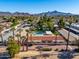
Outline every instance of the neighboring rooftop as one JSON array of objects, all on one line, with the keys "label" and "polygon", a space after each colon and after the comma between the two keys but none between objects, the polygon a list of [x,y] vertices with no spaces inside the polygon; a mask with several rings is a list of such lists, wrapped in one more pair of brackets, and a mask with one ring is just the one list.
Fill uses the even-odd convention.
[{"label": "neighboring rooftop", "polygon": [[52,35],[52,32],[50,31],[46,31],[45,34],[48,35]]}]

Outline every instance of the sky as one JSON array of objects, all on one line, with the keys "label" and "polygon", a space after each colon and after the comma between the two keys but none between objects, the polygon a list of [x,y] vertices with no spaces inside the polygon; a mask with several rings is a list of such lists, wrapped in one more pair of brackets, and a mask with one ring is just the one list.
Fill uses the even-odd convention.
[{"label": "sky", "polygon": [[68,13],[79,14],[79,0],[0,0],[0,11],[7,12],[23,12],[34,13],[38,13],[51,11],[58,10],[56,11],[64,12]]}]

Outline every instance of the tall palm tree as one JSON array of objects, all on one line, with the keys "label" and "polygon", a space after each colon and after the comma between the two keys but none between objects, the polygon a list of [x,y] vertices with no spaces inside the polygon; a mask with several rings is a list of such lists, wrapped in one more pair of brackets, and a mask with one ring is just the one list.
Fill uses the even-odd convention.
[{"label": "tall palm tree", "polygon": [[71,24],[70,22],[68,33],[68,37],[66,41],[67,43],[66,47],[66,51],[68,51],[69,40],[70,34],[70,28]]},{"label": "tall palm tree", "polygon": [[55,43],[57,43],[57,37],[59,34],[56,30],[55,35]]},{"label": "tall palm tree", "polygon": [[11,29],[12,27],[13,35],[13,39],[14,39],[16,27],[18,23],[18,22],[15,18],[14,16],[12,19]]},{"label": "tall palm tree", "polygon": [[77,46],[79,50],[79,38],[77,39],[75,39],[75,43]]},{"label": "tall palm tree", "polygon": [[57,43],[57,37],[59,33],[58,34],[57,27],[59,26],[55,25],[54,26],[53,31],[55,35],[55,43]]},{"label": "tall palm tree", "polygon": [[68,20],[69,26],[68,33],[68,37],[66,41],[67,42],[66,47],[66,51],[68,51],[69,40],[70,34],[70,28],[72,23],[75,22],[75,18],[74,20],[73,16],[68,17],[71,19]]},{"label": "tall palm tree", "polygon": [[16,35],[18,39],[18,44],[20,42],[21,44],[21,37],[22,39],[21,35],[22,29],[21,28],[17,31],[20,32]]},{"label": "tall palm tree", "polygon": [[0,26],[0,35],[2,43],[3,45],[3,38],[2,34],[3,28],[4,27]]},{"label": "tall palm tree", "polygon": [[26,37],[26,44],[27,42],[26,46],[26,50],[28,50],[28,36],[30,32],[30,30],[24,30],[26,31],[26,35],[27,39]]},{"label": "tall palm tree", "polygon": [[16,36],[18,40],[18,45],[20,45],[20,36],[21,38],[20,34],[17,34]]},{"label": "tall palm tree", "polygon": [[11,29],[13,33],[13,40],[15,36],[15,31],[16,23],[14,22],[12,22],[11,27]]},{"label": "tall palm tree", "polygon": [[12,28],[13,36],[13,40],[15,37],[15,27]]},{"label": "tall palm tree", "polygon": [[64,28],[65,24],[64,17],[62,17],[64,16],[60,17],[60,19],[58,23],[60,29],[63,28]]},{"label": "tall palm tree", "polygon": [[18,31],[20,35],[21,38],[21,32],[24,31],[20,28]]},{"label": "tall palm tree", "polygon": [[28,50],[28,45],[29,35],[30,33],[30,38],[31,36],[30,41],[30,42],[34,42],[32,40],[32,33],[31,35],[32,30],[28,29],[24,30],[26,31],[26,38],[27,36],[26,41],[27,43],[26,50]]},{"label": "tall palm tree", "polygon": [[26,42],[26,38],[27,37],[23,36],[21,38],[21,43],[23,47],[23,51],[24,51],[24,47]]},{"label": "tall palm tree", "polygon": [[[13,36],[9,36],[8,39],[8,41],[13,40],[14,40]],[[8,42],[7,42],[7,44],[12,44]]]}]

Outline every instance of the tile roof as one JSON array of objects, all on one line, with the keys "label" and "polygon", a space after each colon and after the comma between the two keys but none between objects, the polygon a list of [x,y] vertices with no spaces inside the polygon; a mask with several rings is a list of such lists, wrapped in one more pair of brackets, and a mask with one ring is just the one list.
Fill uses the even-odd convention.
[{"label": "tile roof", "polygon": [[31,40],[57,40],[55,39],[59,40],[63,40],[63,37],[59,35],[55,36],[47,35],[48,36],[44,35],[46,36],[29,36],[28,39]]}]

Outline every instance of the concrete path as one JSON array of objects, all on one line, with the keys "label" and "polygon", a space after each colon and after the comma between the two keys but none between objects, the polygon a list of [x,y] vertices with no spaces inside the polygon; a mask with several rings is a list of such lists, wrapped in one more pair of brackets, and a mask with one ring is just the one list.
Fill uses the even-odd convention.
[{"label": "concrete path", "polygon": [[[60,32],[61,36],[62,34],[67,40],[68,38],[68,31],[64,29],[59,30],[57,31]],[[73,40],[78,39],[78,35],[74,34],[75,33],[70,32],[69,40],[71,41],[75,41]]]}]

